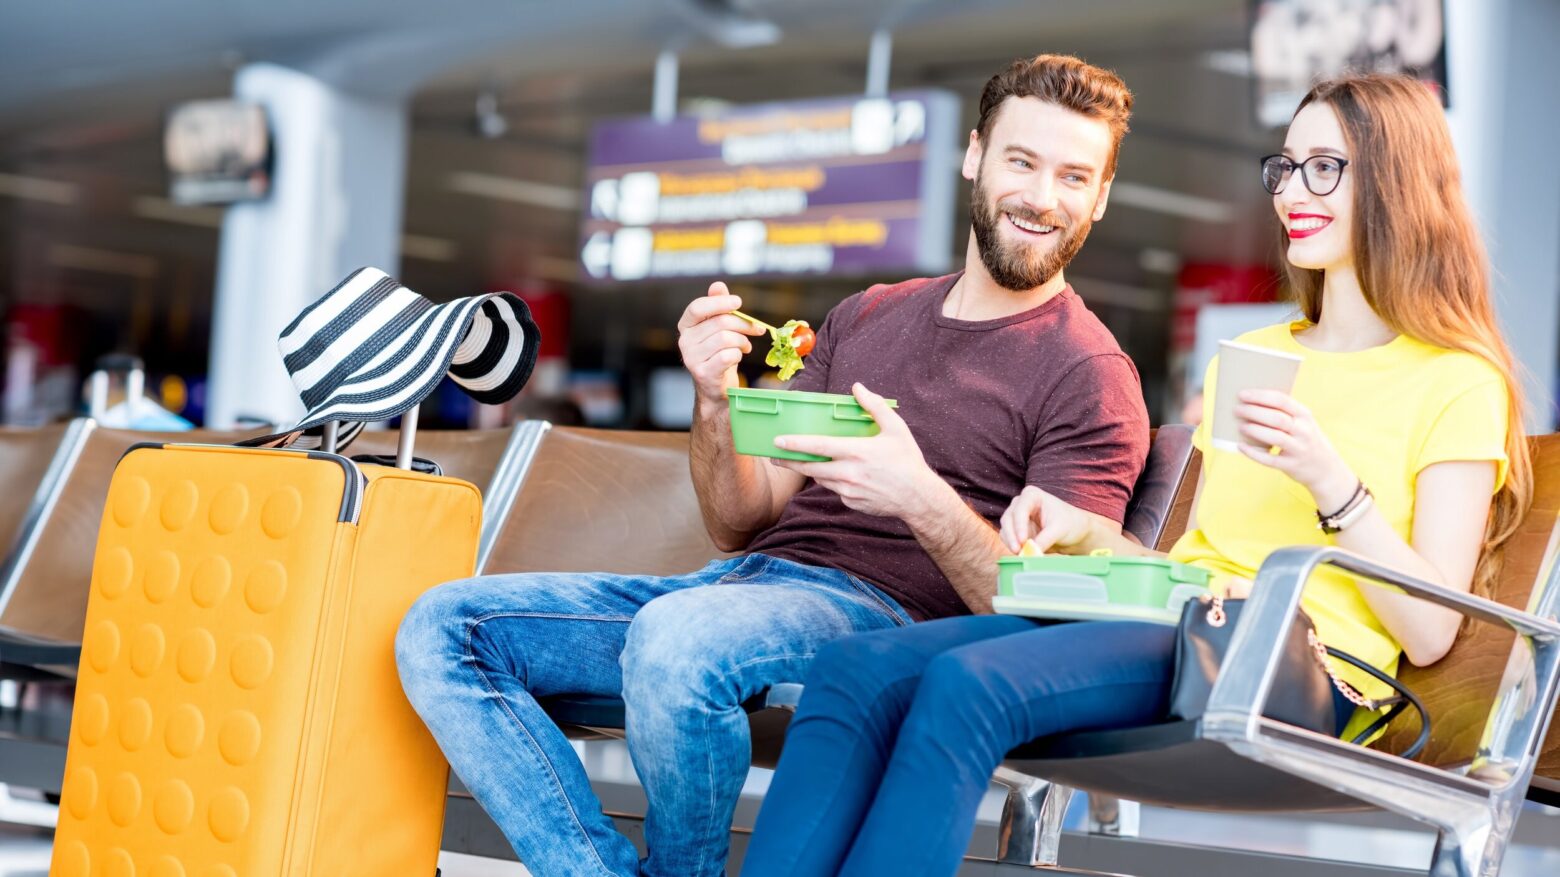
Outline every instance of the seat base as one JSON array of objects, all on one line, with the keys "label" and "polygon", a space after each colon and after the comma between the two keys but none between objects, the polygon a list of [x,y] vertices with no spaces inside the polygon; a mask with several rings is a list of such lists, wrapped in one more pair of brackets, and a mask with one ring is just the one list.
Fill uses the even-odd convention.
[{"label": "seat base", "polygon": [[1182,721],[1138,728],[1077,733],[1033,742],[1012,750],[1005,763],[1015,770],[1074,788],[1162,806],[1199,810],[1259,812],[1323,812],[1373,809],[1354,798],[1240,756],[1221,743],[1201,738],[1201,721]]},{"label": "seat base", "polygon": [[0,677],[20,681],[73,681],[81,655],[81,643],[69,642],[27,633],[15,629],[0,627]]}]

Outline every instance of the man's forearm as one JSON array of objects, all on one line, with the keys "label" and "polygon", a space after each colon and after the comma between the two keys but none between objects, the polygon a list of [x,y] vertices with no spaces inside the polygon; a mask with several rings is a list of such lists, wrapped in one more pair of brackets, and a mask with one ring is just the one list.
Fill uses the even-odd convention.
[{"label": "man's forearm", "polygon": [[760,459],[736,454],[732,446],[729,417],[725,409],[707,411],[696,403],[693,423],[690,432],[690,461],[691,475],[706,528],[718,547],[724,551],[737,551],[746,545],[752,536],[773,522],[775,505],[771,483]]},{"label": "man's forearm", "polygon": [[995,595],[997,576],[995,561],[1006,553],[997,530],[965,503],[954,489],[939,478],[928,492],[926,506],[906,522],[917,540],[947,577],[963,601],[976,614],[991,613],[991,598]]}]

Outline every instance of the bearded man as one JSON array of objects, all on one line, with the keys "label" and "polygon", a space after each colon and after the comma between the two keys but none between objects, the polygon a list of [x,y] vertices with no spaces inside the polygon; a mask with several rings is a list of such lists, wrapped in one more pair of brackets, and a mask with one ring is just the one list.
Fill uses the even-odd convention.
[{"label": "bearded man", "polygon": [[[1031,484],[1118,527],[1148,447],[1148,420],[1135,367],[1062,276],[1105,208],[1133,98],[1118,76],[1069,56],[1045,55],[1011,64],[987,82],[962,169],[974,185],[965,269],[957,274],[869,288],[831,310],[795,390],[853,394],[882,428],[871,438],[781,437],[778,447],[832,458],[829,462],[797,463],[735,454],[724,390],[737,384],[736,365],[762,332],[732,314],[742,303],[718,281],[687,307],[679,323],[680,350],[696,386],[690,465],[704,520],[718,548],[742,554],[675,577],[587,574],[501,574],[448,583],[422,597],[402,625],[396,649],[405,691],[463,780],[533,873],[705,877],[724,874],[731,818],[749,765],[749,727],[741,704],[776,683],[799,681],[816,650],[837,637],[951,615],[990,612],[1002,546],[995,525],[1010,499]],[[605,815],[574,750],[536,700],[559,692],[623,697],[628,747],[648,799],[645,860]]]}]

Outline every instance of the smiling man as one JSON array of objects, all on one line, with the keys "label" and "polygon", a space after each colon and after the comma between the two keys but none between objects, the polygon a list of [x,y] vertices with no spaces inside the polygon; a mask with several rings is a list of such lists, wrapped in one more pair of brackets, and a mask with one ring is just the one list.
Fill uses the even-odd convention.
[{"label": "smiling man", "polygon": [[[1046,55],[1013,63],[987,83],[962,170],[975,184],[965,269],[958,274],[870,288],[832,310],[795,389],[855,394],[883,429],[873,438],[786,437],[782,446],[832,457],[828,463],[786,463],[734,453],[725,393],[757,330],[731,313],[742,303],[719,282],[688,306],[679,322],[680,350],[697,387],[690,463],[706,526],[721,550],[746,552],[687,575],[668,577],[574,574],[496,575],[443,585],[422,598],[402,626],[396,649],[407,694],[467,786],[500,826],[532,873],[704,877],[724,874],[729,825],[749,764],[748,724],[741,703],[776,683],[800,680],[817,649],[839,637],[949,615],[989,612],[1002,548],[994,522],[1025,485],[1034,485],[1118,527],[1148,447],[1147,418],[1136,371],[1110,334],[1069,288],[1062,271],[1104,212],[1132,97],[1116,75],[1067,56]],[[645,861],[602,810],[575,752],[535,698],[564,692],[621,696],[626,704],[628,746],[648,799]]]}]

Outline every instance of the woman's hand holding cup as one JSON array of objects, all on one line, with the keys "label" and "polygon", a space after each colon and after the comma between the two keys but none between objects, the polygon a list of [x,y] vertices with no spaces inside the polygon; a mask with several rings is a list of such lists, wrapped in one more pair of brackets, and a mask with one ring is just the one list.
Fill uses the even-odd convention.
[{"label": "woman's hand holding cup", "polygon": [[1279,470],[1308,490],[1316,501],[1318,508],[1336,508],[1348,501],[1357,486],[1357,478],[1320,429],[1310,411],[1288,394],[1280,391],[1254,389],[1240,391],[1234,412],[1241,437],[1240,452],[1257,463]]}]

